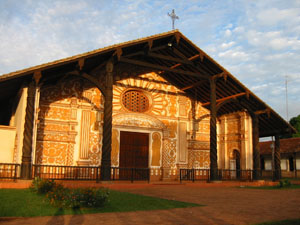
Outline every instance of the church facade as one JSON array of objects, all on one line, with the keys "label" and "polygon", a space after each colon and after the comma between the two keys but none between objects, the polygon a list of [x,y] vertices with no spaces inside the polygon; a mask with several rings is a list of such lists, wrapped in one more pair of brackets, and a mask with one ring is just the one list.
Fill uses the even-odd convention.
[{"label": "church facade", "polygon": [[[210,161],[209,129],[210,131],[209,111],[201,106],[199,102],[194,103],[194,114],[191,100],[180,90],[166,81],[155,73],[147,73],[135,79],[130,78],[116,82],[113,89],[113,107],[111,164],[113,167],[150,168],[152,180],[160,180],[164,178],[178,179],[179,168],[200,169],[209,169]],[[43,86],[39,89],[40,95],[36,110],[35,128],[36,132],[33,144],[33,163],[40,165],[78,166],[100,166],[102,153],[103,97],[100,91],[83,80],[72,77],[67,77],[56,84]],[[236,169],[236,159],[241,169],[252,169],[251,138],[251,120],[247,112],[237,112],[237,113],[221,116],[218,121],[218,142],[219,156],[218,160],[219,168],[230,169]],[[22,129],[16,129],[11,140],[12,149],[6,148],[7,163],[21,163],[22,155],[22,144],[19,140],[23,138]],[[9,126],[12,130],[16,127],[24,125],[24,120],[19,119],[25,116],[25,108],[22,99],[26,99],[27,90],[25,87],[21,92],[20,100],[15,114],[11,119]],[[201,121],[195,124],[194,119],[203,117]],[[236,155],[241,155],[237,160]]]},{"label": "church facade", "polygon": [[[151,180],[177,180],[180,168],[193,169],[212,169],[251,170],[257,167],[257,148],[259,131],[284,132],[289,127],[280,117],[237,81],[230,74],[217,64],[211,67],[211,58],[192,45],[179,31],[173,31],[168,33],[103,49],[99,51],[48,64],[2,76],[0,87],[8,87],[11,81],[15,90],[8,92],[6,98],[0,99],[3,104],[10,98],[10,110],[1,110],[0,115],[0,144],[1,154],[0,163],[14,163],[30,165],[85,166],[100,167],[103,162],[112,167],[127,168],[150,168]],[[161,60],[174,61],[173,65],[150,61],[146,61],[146,57],[155,57]],[[114,59],[117,70],[113,73],[107,64],[105,57]],[[198,50],[189,56],[186,49],[179,52],[180,44],[184,46],[189,44],[190,52]],[[134,58],[136,54],[146,54],[144,62]],[[276,121],[270,127],[266,120]],[[175,42],[174,47],[170,48],[170,41]],[[104,63],[96,63],[95,57],[99,62],[100,58]],[[135,49],[144,49],[141,53]],[[260,135],[272,135],[272,132]],[[203,70],[202,64],[208,68]],[[262,127],[257,126],[259,120]],[[196,67],[201,73],[195,72]],[[146,45],[148,51],[144,53]],[[272,129],[276,125],[279,129]],[[184,67],[181,71],[178,67]]]}]

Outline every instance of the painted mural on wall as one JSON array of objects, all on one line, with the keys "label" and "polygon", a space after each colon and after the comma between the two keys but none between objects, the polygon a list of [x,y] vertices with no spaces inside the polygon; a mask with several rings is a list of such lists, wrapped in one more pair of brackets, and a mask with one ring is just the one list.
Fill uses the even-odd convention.
[{"label": "painted mural on wall", "polygon": [[[113,93],[113,115],[112,148],[111,160],[113,166],[119,166],[120,136],[120,131],[132,131],[149,133],[149,150],[151,158],[149,158],[149,166],[155,168],[209,168],[209,111],[202,107],[198,101],[193,105],[189,98],[185,96],[184,92],[171,85],[157,74],[153,73],[148,73],[135,78],[129,78],[115,82]],[[101,162],[103,110],[103,99],[99,90],[91,86],[85,81],[72,77],[68,77],[54,85],[41,87],[39,110],[35,163],[40,164],[73,165],[81,165],[98,166]],[[226,120],[228,129],[221,132],[226,133],[226,140],[219,139],[219,143],[228,141],[226,145],[220,144],[229,155],[228,149],[233,147],[233,143],[238,143],[237,139],[241,132],[249,132],[242,127],[243,120],[233,117]],[[241,149],[241,143],[234,148]],[[220,120],[220,124],[224,123],[224,118]]]},{"label": "painted mural on wall", "polygon": [[[99,131],[99,125],[97,121],[101,115],[103,107],[100,93],[97,89],[90,86],[85,82],[79,79],[69,78],[60,82],[56,85],[47,86],[41,88],[38,123],[36,151],[36,164],[74,165],[74,158],[78,161],[89,161],[88,165],[99,165],[101,154],[101,135]],[[78,155],[73,155],[76,151]]]}]

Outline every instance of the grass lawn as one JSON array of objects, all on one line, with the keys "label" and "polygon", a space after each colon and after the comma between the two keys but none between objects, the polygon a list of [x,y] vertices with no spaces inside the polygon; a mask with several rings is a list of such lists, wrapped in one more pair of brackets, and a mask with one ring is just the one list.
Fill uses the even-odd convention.
[{"label": "grass lawn", "polygon": [[123,212],[145,210],[153,210],[177,208],[194,207],[201,206],[197,204],[175,201],[151,197],[116,191],[110,190],[109,202],[104,207],[98,208],[81,208],[77,210],[69,209],[59,209],[50,205],[45,197],[32,192],[28,189],[0,189],[0,217],[23,217],[46,216],[76,214],[101,213],[108,212]]},{"label": "grass lawn", "polygon": [[272,222],[268,222],[256,224],[257,225],[300,225],[300,219],[288,219],[290,220],[285,220]]},{"label": "grass lawn", "polygon": [[296,184],[291,184],[293,185],[285,187],[273,186],[246,186],[242,188],[254,189],[258,189],[273,190],[279,190],[283,189],[281,190],[292,189],[299,189],[300,187],[300,185]]}]

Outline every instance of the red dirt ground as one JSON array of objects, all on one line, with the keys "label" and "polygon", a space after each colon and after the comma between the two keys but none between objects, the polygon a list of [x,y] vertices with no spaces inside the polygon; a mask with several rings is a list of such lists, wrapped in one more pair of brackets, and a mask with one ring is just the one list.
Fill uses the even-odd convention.
[{"label": "red dirt ground", "polygon": [[[141,225],[146,224],[250,224],[267,221],[279,220],[293,218],[300,218],[300,189],[276,190],[246,189],[247,188],[230,187],[234,183],[226,182],[213,184],[200,183],[178,184],[146,184],[138,183],[130,184],[126,183],[116,184],[104,184],[111,188],[129,192],[158,197],[177,200],[197,203],[206,206],[181,209],[145,211],[122,213],[111,213],[61,216],[30,218],[22,218],[14,219],[0,218],[0,224],[11,225],[22,224],[35,225],[39,224],[44,225],[73,225],[102,224],[109,225],[113,224],[118,225],[137,224]],[[73,186],[71,181],[67,186]],[[85,182],[85,187],[89,184]]]}]

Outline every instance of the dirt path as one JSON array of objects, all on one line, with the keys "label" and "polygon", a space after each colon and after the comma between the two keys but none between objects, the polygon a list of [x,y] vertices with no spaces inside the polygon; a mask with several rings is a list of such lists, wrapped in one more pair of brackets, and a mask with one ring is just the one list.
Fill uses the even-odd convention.
[{"label": "dirt path", "polygon": [[288,190],[262,190],[227,187],[201,187],[194,185],[155,185],[141,188],[134,188],[122,189],[125,191],[164,198],[197,203],[205,205],[204,207],[198,207],[181,209],[133,212],[125,213],[111,213],[68,216],[45,217],[4,220],[0,220],[0,224],[11,225],[22,224],[27,225],[85,225],[90,224],[94,225],[99,224],[111,225],[148,224],[251,224],[266,221],[287,219],[290,218],[300,218],[300,189]]}]

